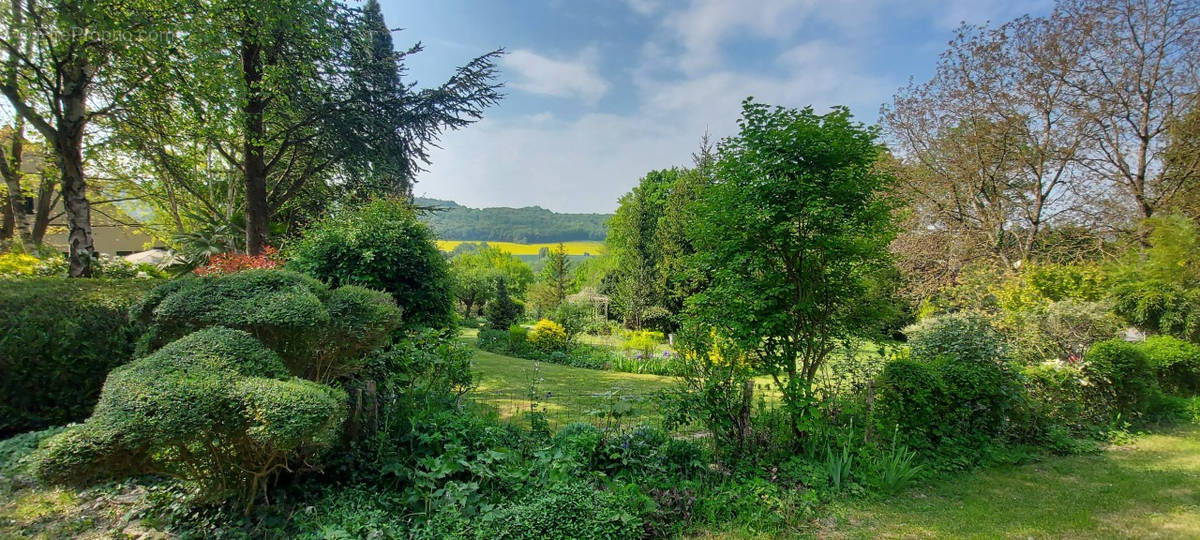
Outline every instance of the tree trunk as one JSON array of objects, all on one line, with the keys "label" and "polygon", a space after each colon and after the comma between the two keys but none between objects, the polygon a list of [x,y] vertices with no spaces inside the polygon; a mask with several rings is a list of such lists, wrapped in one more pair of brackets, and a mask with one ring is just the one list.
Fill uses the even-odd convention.
[{"label": "tree trunk", "polygon": [[267,244],[268,238],[269,208],[267,203],[265,150],[263,144],[264,129],[263,114],[265,107],[265,99],[262,93],[262,70],[261,47],[248,36],[243,36],[242,49],[242,66],[245,85],[248,94],[244,111],[245,116],[244,151],[244,176],[246,205],[245,216],[246,250],[249,255],[259,255]]},{"label": "tree trunk", "polygon": [[13,236],[14,222],[13,215],[10,204],[0,205],[0,241],[5,241],[11,239]]},{"label": "tree trunk", "polygon": [[93,263],[95,252],[90,217],[90,205],[87,198],[82,151],[86,112],[87,77],[84,66],[80,63],[64,71],[63,95],[62,99],[63,113],[58,119],[57,136],[54,142],[56,157],[61,176],[61,187],[68,226],[69,262],[69,277],[91,277],[93,273]]},{"label": "tree trunk", "polygon": [[53,178],[46,174],[43,174],[38,190],[31,234],[34,245],[39,247],[43,244],[51,216],[50,213],[54,206],[55,188]]},{"label": "tree trunk", "polygon": [[5,216],[5,227],[9,229],[9,234],[6,238],[16,237],[20,242],[23,249],[28,250],[32,247],[32,239],[29,222],[25,210],[25,202],[20,183],[22,166],[23,154],[24,120],[18,116],[16,120],[8,155],[0,158],[3,162],[0,166],[0,173],[4,178],[8,194]]}]

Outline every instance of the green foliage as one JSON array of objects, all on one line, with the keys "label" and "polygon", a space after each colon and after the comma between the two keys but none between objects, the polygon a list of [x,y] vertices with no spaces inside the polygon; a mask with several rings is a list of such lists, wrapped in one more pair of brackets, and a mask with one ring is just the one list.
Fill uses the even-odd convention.
[{"label": "green foliage", "polygon": [[441,238],[486,241],[498,241],[528,244],[604,239],[608,221],[611,216],[606,214],[580,214],[558,213],[538,207],[510,208],[489,208],[477,209],[465,207],[451,201],[418,198],[414,201],[417,206],[445,209],[441,211],[428,213],[422,217]]},{"label": "green foliage", "polygon": [[549,353],[566,350],[568,343],[568,337],[563,326],[553,321],[546,319],[542,319],[536,323],[534,327],[528,334],[528,340],[531,345],[538,350],[544,353]]},{"label": "green foliage", "polygon": [[0,277],[13,277],[30,276],[34,275],[40,260],[34,256],[23,253],[16,252],[0,253]]},{"label": "green foliage", "polygon": [[1150,410],[1159,398],[1161,392],[1152,366],[1144,351],[1137,344],[1129,343],[1119,339],[1114,339],[1094,344],[1086,355],[1083,370],[1088,379],[1100,389],[1104,397],[1111,400],[1116,411],[1126,417],[1135,417]]},{"label": "green foliage", "polygon": [[441,328],[451,325],[453,312],[452,283],[448,265],[434,243],[431,232],[418,220],[414,211],[404,203],[377,199],[354,210],[343,210],[314,224],[292,245],[288,246],[289,267],[312,276],[334,287],[356,285],[389,292],[403,311],[404,326]]},{"label": "green foliage", "polygon": [[489,329],[505,330],[517,323],[520,316],[524,311],[524,307],[510,296],[506,280],[500,278],[496,284],[496,295],[485,307],[485,314]]},{"label": "green foliage", "polygon": [[565,301],[549,314],[548,318],[562,326],[569,343],[574,342],[577,336],[583,332],[586,327],[594,318],[594,308],[590,303]]},{"label": "green foliage", "polygon": [[1022,371],[1034,419],[1043,419],[1051,428],[1056,427],[1067,429],[1070,433],[1087,434],[1110,420],[1111,414],[1108,403],[1097,398],[1096,389],[1079,366],[1057,362],[1047,362],[1024,367]]},{"label": "green foliage", "polygon": [[[1026,394],[1017,374],[1001,359],[982,357],[944,355],[932,357],[917,356],[910,358],[897,358],[887,363],[879,377],[875,416],[876,427],[883,433],[894,431],[903,445],[925,454],[935,454],[973,461],[977,459],[981,451],[993,445],[1004,442],[1010,435],[1019,410],[1025,408]],[[956,344],[949,340],[934,341],[930,345],[962,351],[968,354],[981,352],[977,344]]]},{"label": "green foliage", "polygon": [[294,272],[275,270],[249,270],[232,274],[176,279],[153,290],[131,310],[134,318],[147,324],[149,329],[139,344],[139,354],[146,354],[164,343],[203,328],[219,326],[247,331],[280,356],[294,375],[318,381],[326,381],[354,372],[365,355],[385,343],[400,322],[400,312],[387,294],[354,286],[346,286],[331,290],[317,280]]},{"label": "green foliage", "polygon": [[288,376],[288,369],[279,357],[246,332],[217,327],[201,330],[168,344],[156,352],[111,371],[93,415],[82,424],[76,425],[47,441],[34,459],[35,474],[44,481],[74,484],[147,473],[162,473],[194,482],[204,496],[213,501],[232,496],[249,505],[275,474],[286,468],[303,468],[338,441],[346,414],[346,394],[341,390]]},{"label": "green foliage", "polygon": [[622,345],[622,350],[629,352],[635,352],[643,358],[648,358],[654,355],[657,347],[662,343],[663,335],[661,332],[648,331],[634,331],[629,333],[629,337]]},{"label": "green foliage", "polygon": [[820,116],[810,108],[799,110],[773,108],[747,100],[744,104],[739,135],[721,143],[713,184],[702,190],[689,236],[697,251],[694,264],[711,278],[708,288],[689,299],[689,314],[753,355],[761,371],[779,375],[784,402],[797,435],[802,434],[801,424],[812,414],[814,378],[838,342],[875,329],[881,312],[872,305],[871,282],[891,265],[887,248],[894,235],[893,200],[885,195],[894,179],[876,165],[882,154],[875,130],[853,121],[847,108],[839,108]]},{"label": "green foliage", "polygon": [[908,343],[914,357],[928,359],[932,359],[945,356],[957,359],[981,362],[1001,362],[1007,358],[1007,351],[1000,335],[985,318],[975,315],[951,314],[928,318],[908,327],[904,331],[908,338]]},{"label": "green foliage", "polygon": [[523,326],[515,324],[508,327],[507,332],[507,344],[510,351],[519,351],[527,347],[529,343],[529,330]]},{"label": "green foliage", "polygon": [[1182,216],[1163,216],[1147,220],[1146,225],[1151,228],[1148,238],[1149,247],[1131,255],[1120,265],[1112,269],[1117,285],[1112,294],[1116,313],[1143,330],[1171,335],[1184,340],[1195,342],[1200,341],[1200,262],[1200,232],[1192,221]]},{"label": "green foliage", "polygon": [[516,257],[497,248],[486,246],[475,250],[458,254],[451,259],[450,267],[455,286],[455,295],[469,311],[472,306],[477,306],[482,309],[485,303],[499,296],[499,288],[504,285],[507,294],[523,295],[527,287],[533,280],[533,274],[528,264]]},{"label": "green foliage", "polygon": [[1194,395],[1200,393],[1200,346],[1168,336],[1150,336],[1140,347],[1157,375],[1160,387],[1169,393],[1187,395]]},{"label": "green foliage", "polygon": [[597,491],[587,484],[571,482],[551,485],[548,489],[516,500],[483,517],[479,523],[474,537],[484,539],[593,538],[602,539],[640,538],[643,532],[641,518],[623,507],[620,500],[610,491]]},{"label": "green foliage", "polygon": [[130,360],[134,352],[134,343],[145,328],[138,322],[129,322],[127,312],[157,281],[149,280],[33,278],[0,282],[0,436],[81,420],[89,414],[99,395],[104,378],[111,369]]}]

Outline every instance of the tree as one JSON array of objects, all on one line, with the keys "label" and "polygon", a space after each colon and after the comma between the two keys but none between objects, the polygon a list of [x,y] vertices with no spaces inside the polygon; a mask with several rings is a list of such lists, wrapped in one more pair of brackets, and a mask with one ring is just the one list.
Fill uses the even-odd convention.
[{"label": "tree", "polygon": [[691,238],[697,250],[692,262],[711,278],[706,288],[688,301],[689,324],[707,328],[750,356],[760,370],[770,373],[781,390],[797,440],[802,439],[813,408],[813,380],[836,344],[864,332],[878,315],[869,303],[870,279],[889,267],[888,245],[894,234],[893,205],[886,193],[894,180],[877,165],[884,150],[878,145],[876,130],[852,121],[849,111],[841,106],[822,116],[810,109],[771,108],[748,99],[744,102],[739,135],[721,142],[714,183],[704,190],[698,203]]},{"label": "tree", "polygon": [[5,96],[19,117],[45,138],[53,149],[61,179],[59,183],[67,218],[70,267],[69,275],[73,277],[91,277],[94,253],[84,156],[85,136],[88,124],[112,112],[120,92],[99,93],[105,84],[130,88],[137,80],[113,76],[111,66],[118,62],[132,68],[128,72],[145,73],[148,57],[126,37],[146,29],[157,15],[153,5],[73,0],[54,2],[12,0],[4,21],[11,32],[0,38],[0,49],[7,55],[6,72],[0,83],[0,93]]},{"label": "tree", "polygon": [[522,306],[510,297],[505,277],[500,277],[495,283],[495,298],[485,305],[485,314],[489,328],[500,330],[506,330],[511,326],[516,323],[523,310]]},{"label": "tree", "polygon": [[1135,209],[1136,223],[1168,205],[1190,184],[1200,179],[1200,163],[1195,160],[1170,160],[1165,158],[1172,122],[1194,108],[1200,89],[1196,71],[1200,61],[1200,8],[1194,0],[1146,0],[1134,2],[1123,0],[1062,0],[1054,17],[1063,19],[1067,31],[1081,35],[1082,66],[1065,75],[1076,97],[1076,115],[1090,126],[1087,153],[1081,161],[1089,170],[1121,190]]},{"label": "tree", "polygon": [[880,114],[901,160],[896,167],[903,195],[912,210],[912,228],[919,235],[944,231],[972,242],[967,251],[982,252],[1005,268],[1034,256],[1033,250],[1047,227],[1078,211],[1082,201],[1071,198],[1080,173],[1078,162],[1087,127],[1071,113],[1071,88],[1065,78],[1081,64],[1077,35],[1065,31],[1059,21],[1024,17],[994,28],[963,26],[942,56],[933,79],[904,88]]},{"label": "tree", "polygon": [[553,309],[563,302],[568,294],[571,282],[571,264],[567,257],[564,244],[559,243],[557,247],[549,252],[540,275],[541,282],[546,288],[550,304],[542,307],[549,309]]},{"label": "tree", "polygon": [[636,329],[642,328],[646,311],[655,306],[661,306],[664,294],[659,277],[659,264],[661,256],[656,235],[670,188],[677,180],[682,172],[678,169],[648,172],[631,191],[620,198],[618,208],[609,225],[609,233],[606,241],[618,268],[617,301],[627,326]]},{"label": "tree", "polygon": [[[230,224],[244,230],[246,252],[257,255],[269,241],[271,220],[282,214],[291,222],[315,219],[340,191],[362,200],[372,195],[407,194],[414,175],[428,158],[427,148],[446,130],[464,127],[481,117],[483,109],[500,99],[494,64],[501,51],[493,51],[470,61],[440,86],[419,90],[400,81],[407,55],[421,51],[419,44],[402,53],[391,50],[391,38],[375,3],[360,11],[329,0],[291,0],[266,4],[241,0],[223,0],[189,5],[187,32],[180,32],[169,68],[157,73],[150,84],[130,98],[134,105],[123,110],[121,129],[125,147],[155,171],[159,185],[145,191],[165,215],[173,215],[176,230],[207,223]],[[192,220],[188,212],[202,215]]]}]

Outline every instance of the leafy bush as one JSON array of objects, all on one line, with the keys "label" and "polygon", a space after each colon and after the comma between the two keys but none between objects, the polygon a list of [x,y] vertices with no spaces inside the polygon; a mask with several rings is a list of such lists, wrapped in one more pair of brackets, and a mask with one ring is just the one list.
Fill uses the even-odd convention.
[{"label": "leafy bush", "polygon": [[161,473],[195,482],[210,501],[234,496],[249,505],[274,475],[284,469],[301,470],[338,440],[346,414],[346,394],[338,389],[288,376],[288,368],[279,357],[246,332],[217,327],[201,330],[171,343],[152,354],[110,372],[94,414],[82,424],[75,425],[45,442],[34,459],[34,471],[41,480],[79,485],[99,480],[148,473]]},{"label": "leafy bush", "polygon": [[0,277],[14,277],[31,276],[35,274],[37,266],[40,262],[39,258],[23,253],[11,252],[0,254]]},{"label": "leafy bush", "polygon": [[1044,420],[1048,429],[1055,426],[1082,434],[1107,422],[1110,416],[1106,401],[1096,399],[1095,388],[1087,378],[1079,366],[1060,362],[1046,362],[1023,368],[1022,372],[1034,418]]},{"label": "leafy bush", "polygon": [[516,354],[527,348],[529,341],[529,331],[523,326],[515,324],[508,327],[507,332],[507,342],[508,350]]},{"label": "leafy bush", "polygon": [[963,360],[999,362],[1006,358],[1007,352],[1000,335],[985,318],[976,315],[950,314],[925,319],[904,329],[913,357],[928,359],[938,358],[943,356]]},{"label": "leafy bush", "polygon": [[549,319],[559,324],[563,327],[568,342],[573,342],[578,335],[583,332],[594,317],[594,307],[589,303],[564,301],[549,314]]},{"label": "leafy bush", "polygon": [[294,272],[275,270],[248,270],[236,273],[174,280],[153,290],[130,311],[134,318],[145,323],[150,329],[139,342],[139,354],[149,353],[162,344],[203,328],[219,326],[247,331],[280,356],[294,375],[318,381],[324,381],[352,373],[365,355],[385,343],[399,323],[400,313],[387,294],[354,286],[346,286],[332,290],[314,279]]},{"label": "leafy bush", "polygon": [[1200,393],[1200,346],[1168,336],[1150,336],[1140,347],[1156,373],[1160,387],[1169,393],[1191,395]]},{"label": "leafy bush", "polygon": [[557,351],[563,351],[567,348],[568,340],[567,335],[563,327],[559,324],[553,321],[546,319],[542,319],[536,323],[528,337],[529,343],[538,350],[544,353],[549,353]]},{"label": "leafy bush", "polygon": [[631,351],[638,354],[643,358],[649,358],[653,355],[657,347],[662,341],[663,335],[661,332],[648,331],[635,331],[630,333],[628,339],[622,344],[622,349],[627,352]]},{"label": "leafy bush", "polygon": [[195,269],[194,273],[199,276],[229,274],[252,269],[272,269],[280,266],[278,251],[270,246],[265,246],[261,255],[250,255],[242,253],[221,253],[209,257],[206,264]]},{"label": "leafy bush", "polygon": [[1138,328],[1152,332],[1157,332],[1173,336],[1183,340],[1196,341],[1200,340],[1200,289],[1186,288],[1163,280],[1150,280],[1128,282],[1118,285],[1113,292],[1114,304],[1114,311]]},{"label": "leafy bush", "polygon": [[496,282],[496,296],[483,308],[489,329],[504,330],[517,323],[519,317],[524,311],[524,306],[510,297],[505,279],[501,278]]},{"label": "leafy bush", "polygon": [[643,531],[642,518],[623,507],[619,499],[610,491],[598,491],[585,483],[571,482],[555,484],[546,489],[501,507],[482,517],[474,536],[481,539],[592,538],[600,539],[641,538]]},{"label": "leafy bush", "polygon": [[143,330],[141,323],[130,323],[126,313],[156,282],[149,280],[31,278],[0,283],[0,436],[81,420],[89,414],[98,396],[105,377],[111,369],[130,360],[134,351],[134,343]]},{"label": "leafy bush", "polygon": [[505,350],[508,342],[508,333],[502,330],[490,329],[479,329],[476,343],[479,348],[488,351],[496,352]]},{"label": "leafy bush", "polygon": [[[963,358],[945,355],[932,358],[897,358],[887,363],[879,377],[875,419],[878,430],[884,434],[896,430],[898,439],[903,445],[923,453],[951,455],[972,459],[982,449],[1008,437],[1013,417],[1024,405],[1026,395],[1017,375],[1005,362],[988,359]],[[943,348],[977,353],[993,350],[985,345],[942,342]]]},{"label": "leafy bush", "polygon": [[288,247],[289,267],[317,278],[333,287],[356,285],[389,292],[403,311],[405,327],[448,327],[453,322],[453,296],[448,264],[437,248],[428,227],[420,222],[412,209],[403,203],[379,200],[367,204],[355,210],[346,210],[317,222],[293,245]]},{"label": "leafy bush", "polygon": [[1138,345],[1118,339],[1113,339],[1095,344],[1086,354],[1083,371],[1090,381],[1097,386],[1106,398],[1110,399],[1118,412],[1127,417],[1135,416],[1148,411],[1159,397],[1160,389],[1153,369],[1147,356]]}]

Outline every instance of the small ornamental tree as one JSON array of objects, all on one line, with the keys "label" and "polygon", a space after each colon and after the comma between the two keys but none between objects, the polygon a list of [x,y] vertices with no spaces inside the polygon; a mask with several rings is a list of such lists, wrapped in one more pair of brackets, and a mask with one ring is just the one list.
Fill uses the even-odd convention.
[{"label": "small ornamental tree", "polygon": [[820,116],[810,108],[799,110],[769,107],[746,99],[738,135],[721,143],[714,181],[695,204],[695,219],[690,235],[697,252],[691,262],[712,279],[707,288],[689,300],[689,316],[727,338],[757,364],[756,368],[772,375],[783,394],[796,438],[802,439],[814,408],[813,380],[831,351],[840,343],[871,328],[880,311],[872,308],[869,281],[891,265],[887,248],[894,235],[893,206],[886,194],[893,179],[876,164],[885,151],[877,141],[876,130],[855,122],[845,107]]},{"label": "small ornamental tree", "polygon": [[524,307],[512,299],[509,293],[507,284],[505,279],[499,278],[495,284],[496,291],[495,298],[486,305],[485,312],[488,328],[499,330],[505,330],[516,323]]}]

